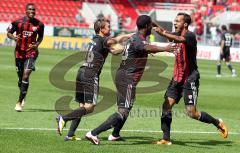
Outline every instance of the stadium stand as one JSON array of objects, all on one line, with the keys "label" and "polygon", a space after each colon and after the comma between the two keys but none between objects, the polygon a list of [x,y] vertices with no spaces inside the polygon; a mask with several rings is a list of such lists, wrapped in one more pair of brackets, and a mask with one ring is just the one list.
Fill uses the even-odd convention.
[{"label": "stadium stand", "polygon": [[82,27],[86,27],[90,26],[88,24],[84,22],[84,18],[83,17],[83,22],[79,23],[75,18],[79,8],[81,8],[82,4],[82,1],[75,1],[71,0],[67,1],[61,0],[40,0],[42,1],[36,0],[1,0],[0,3],[0,21],[5,22],[9,22],[15,19],[24,15],[25,13],[25,8],[26,4],[31,2],[32,3],[36,4],[36,17],[45,23],[46,25],[61,26],[75,27],[76,26]]},{"label": "stadium stand", "polygon": [[[37,13],[36,17],[42,21],[47,25],[60,26],[89,28],[91,23],[86,20],[86,14],[81,14],[81,11],[78,10],[82,8],[84,2],[92,3],[96,3],[100,4],[107,3],[111,6],[118,16],[118,18],[122,18],[123,28],[127,30],[133,30],[135,27],[135,22],[138,15],[142,13],[148,13],[152,10],[162,9],[169,10],[176,10],[183,11],[185,10],[193,12],[192,16],[194,20],[198,25],[202,24],[202,17],[211,17],[220,12],[228,10],[231,11],[240,11],[240,0],[230,0],[219,3],[214,4],[214,1],[206,0],[201,0],[197,1],[193,0],[0,0],[0,22],[9,22],[25,14],[25,5],[30,2],[36,4],[37,11],[35,12]],[[76,15],[81,19],[81,22],[78,21]]]}]

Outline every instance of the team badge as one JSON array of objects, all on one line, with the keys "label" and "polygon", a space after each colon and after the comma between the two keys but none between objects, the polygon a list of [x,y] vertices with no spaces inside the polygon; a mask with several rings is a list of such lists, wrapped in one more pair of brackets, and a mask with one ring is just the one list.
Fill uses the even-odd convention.
[{"label": "team badge", "polygon": [[37,31],[37,27],[32,27],[32,29],[34,32]]}]

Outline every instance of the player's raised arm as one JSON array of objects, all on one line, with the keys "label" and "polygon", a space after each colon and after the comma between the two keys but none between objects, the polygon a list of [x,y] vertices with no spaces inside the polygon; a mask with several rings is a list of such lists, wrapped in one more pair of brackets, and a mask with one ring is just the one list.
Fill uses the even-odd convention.
[{"label": "player's raised arm", "polygon": [[144,50],[145,50],[150,53],[165,52],[173,52],[175,48],[175,46],[171,43],[166,46],[162,47],[154,45],[144,45]]},{"label": "player's raised arm", "polygon": [[131,34],[126,34],[120,35],[116,37],[111,38],[107,40],[107,46],[110,46],[110,52],[115,55],[120,54],[124,49],[124,45],[123,47],[122,43],[127,41],[134,33],[129,33]]},{"label": "player's raised arm", "polygon": [[171,41],[172,39],[175,43],[176,42],[180,43],[185,42],[185,37],[183,36],[179,36],[172,34],[166,30],[161,27],[154,27],[153,29],[160,35],[164,37],[165,37]]}]

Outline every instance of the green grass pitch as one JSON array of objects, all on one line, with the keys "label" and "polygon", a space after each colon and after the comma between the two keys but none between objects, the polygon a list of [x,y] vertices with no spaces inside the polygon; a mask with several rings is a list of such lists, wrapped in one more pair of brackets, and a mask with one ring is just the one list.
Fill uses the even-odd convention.
[{"label": "green grass pitch", "polygon": [[[198,108],[209,113],[215,117],[222,118],[229,129],[230,134],[228,139],[224,140],[219,136],[215,127],[211,125],[206,124],[190,119],[185,115],[183,101],[174,107],[174,111],[172,127],[172,146],[162,146],[150,144],[152,141],[161,138],[160,125],[160,112],[159,107],[162,103],[165,90],[149,92],[144,94],[144,89],[138,90],[137,99],[131,114],[121,134],[125,141],[117,142],[108,142],[107,137],[111,132],[111,130],[100,135],[101,141],[101,146],[94,146],[84,139],[86,132],[90,129],[94,128],[107,118],[112,112],[116,111],[116,104],[108,109],[82,119],[82,121],[76,134],[82,138],[82,141],[70,142],[64,142],[63,139],[68,132],[64,130],[64,136],[58,136],[55,131],[56,125],[55,118],[57,115],[55,108],[56,100],[63,96],[74,96],[74,91],[69,91],[64,89],[60,89],[52,85],[49,80],[49,76],[51,71],[55,65],[67,57],[77,52],[71,51],[61,51],[40,49],[40,54],[36,64],[37,71],[32,74],[30,80],[30,86],[23,112],[18,113],[13,110],[18,97],[19,92],[17,86],[17,77],[14,64],[13,47],[1,47],[0,50],[0,110],[0,152],[5,153],[41,153],[86,152],[110,153],[114,152],[125,153],[133,152],[137,153],[156,152],[172,153],[183,152],[195,153],[196,152],[222,152],[235,153],[240,152],[240,117],[239,113],[240,107],[240,77],[232,78],[226,66],[222,65],[223,78],[215,78],[216,70],[216,65],[214,61],[198,60],[199,70],[201,74],[200,87],[200,91],[198,101]],[[149,58],[167,63],[168,67],[162,72],[162,64],[154,64],[155,69],[151,72],[146,72],[146,77],[150,80],[141,82],[138,87],[150,87],[157,82],[151,81],[151,77],[159,70],[161,72],[158,76],[164,77],[170,79],[172,74],[173,58],[156,56]],[[108,93],[114,93],[115,89],[111,75],[110,55],[103,69],[100,82],[100,86],[104,88],[107,93],[102,93],[99,97],[99,101],[105,98],[104,96],[111,96],[113,104],[116,96]],[[74,81],[76,76],[80,61],[84,57],[80,57],[79,62],[66,73],[65,80]],[[240,63],[233,63],[233,66],[240,75]],[[78,107],[77,103],[71,102],[69,107],[74,108]],[[166,88],[167,83],[163,81],[160,84],[162,89]],[[109,103],[109,97],[108,98],[107,103]],[[68,122],[67,128],[70,126]]]}]

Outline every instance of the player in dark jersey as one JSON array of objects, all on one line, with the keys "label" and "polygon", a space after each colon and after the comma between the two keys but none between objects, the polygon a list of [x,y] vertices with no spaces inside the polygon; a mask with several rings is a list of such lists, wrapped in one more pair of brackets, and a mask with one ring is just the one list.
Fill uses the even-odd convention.
[{"label": "player in dark jersey", "polygon": [[182,96],[184,98],[186,113],[187,111],[188,116],[199,121],[215,125],[219,130],[223,138],[227,138],[228,134],[228,131],[221,119],[216,119],[211,116],[205,112],[201,112],[197,110],[197,102],[199,83],[200,75],[198,69],[196,58],[197,50],[197,43],[195,34],[189,31],[188,27],[191,23],[191,18],[188,14],[184,13],[179,13],[176,17],[174,22],[175,30],[174,34],[168,32],[161,27],[156,25],[155,31],[161,35],[176,43],[176,48],[174,52],[175,56],[175,62],[174,66],[173,77],[165,94],[165,100],[162,106],[161,127],[163,134],[163,138],[159,141],[153,142],[156,144],[160,144],[171,145],[170,137],[170,133],[172,118],[172,107],[179,102]]},{"label": "player in dark jersey", "polygon": [[232,77],[236,77],[236,73],[235,69],[233,69],[231,64],[230,61],[231,60],[230,55],[230,48],[232,44],[232,37],[230,33],[228,31],[226,26],[224,25],[222,25],[221,30],[222,28],[222,33],[220,45],[221,48],[220,53],[220,59],[217,64],[217,73],[216,77],[221,77],[221,61],[223,61],[224,60],[227,66],[231,72],[232,76]]},{"label": "player in dark jersey", "polygon": [[96,35],[94,36],[89,44],[85,59],[85,63],[81,66],[78,72],[76,79],[76,94],[75,101],[79,103],[80,108],[73,111],[66,115],[57,117],[58,133],[62,136],[62,131],[67,121],[72,121],[70,129],[67,136],[65,137],[64,141],[73,140],[79,140],[74,134],[80,122],[81,117],[94,111],[94,108],[97,102],[97,99],[99,87],[99,77],[104,64],[109,52],[113,54],[120,54],[123,50],[112,47],[116,44],[124,40],[129,38],[132,34],[121,35],[114,38],[110,38],[110,21],[103,19],[98,19],[94,24],[94,28]]},{"label": "player in dark jersey", "polygon": [[96,145],[100,144],[100,140],[96,137],[102,132],[114,127],[113,133],[109,136],[109,140],[115,140],[120,139],[119,133],[124,124],[128,117],[130,111],[133,105],[135,98],[136,87],[141,78],[144,71],[147,59],[149,53],[154,53],[166,51],[169,52],[173,51],[174,47],[170,44],[165,47],[160,47],[149,44],[148,38],[151,33],[152,27],[152,21],[150,17],[146,15],[142,15],[138,17],[136,24],[137,24],[138,31],[133,35],[129,41],[125,51],[123,55],[123,58],[119,68],[116,73],[115,83],[117,90],[117,101],[118,111],[114,113],[104,122],[99,126],[86,134],[86,138]]},{"label": "player in dark jersey", "polygon": [[[44,25],[42,22],[35,18],[35,7],[33,3],[28,3],[26,6],[26,16],[22,18],[16,20],[12,22],[9,26],[7,30],[7,34],[8,38],[15,40],[16,44],[15,51],[15,60],[16,68],[18,76],[18,86],[20,90],[20,93],[18,101],[15,107],[16,112],[17,111],[21,111],[24,104],[24,100],[26,96],[29,84],[29,79],[31,72],[35,70],[35,62],[37,58],[38,54],[38,47],[42,41],[43,40],[44,30]],[[15,33],[16,31],[16,35],[12,35]]]}]

